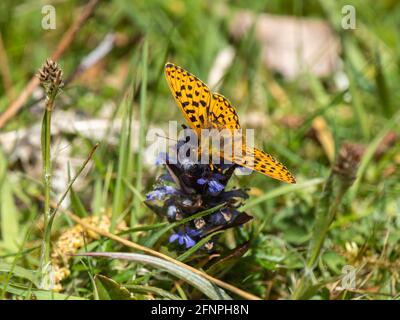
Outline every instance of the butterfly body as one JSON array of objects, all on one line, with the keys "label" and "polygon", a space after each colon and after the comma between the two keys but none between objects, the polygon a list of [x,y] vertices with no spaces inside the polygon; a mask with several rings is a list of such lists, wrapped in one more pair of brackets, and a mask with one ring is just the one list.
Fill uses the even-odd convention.
[{"label": "butterfly body", "polygon": [[[227,142],[227,132],[234,136],[237,131],[241,129],[236,111],[229,101],[222,95],[218,93],[213,93],[201,80],[184,69],[171,63],[165,64],[165,74],[170,89],[175,99],[182,111],[189,125],[196,133],[198,137],[202,137],[202,129],[215,129],[220,133],[226,132],[220,136],[221,141]],[[295,179],[284,165],[262,150],[247,146],[242,142],[246,140],[241,136],[242,141],[231,140],[231,150],[234,150],[236,145],[240,147],[239,152],[231,152],[225,153],[221,150],[218,154],[221,158],[256,171],[273,178],[289,183],[295,183]],[[208,151],[215,152],[211,147]]]}]

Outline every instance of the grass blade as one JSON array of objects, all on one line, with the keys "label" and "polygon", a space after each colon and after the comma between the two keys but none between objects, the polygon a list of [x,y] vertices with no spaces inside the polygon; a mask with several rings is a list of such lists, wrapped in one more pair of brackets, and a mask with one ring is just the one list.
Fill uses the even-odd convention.
[{"label": "grass blade", "polygon": [[187,282],[205,294],[209,298],[214,300],[231,299],[231,297],[225,293],[225,291],[212,284],[204,278],[192,272],[177,265],[159,258],[143,254],[111,252],[89,252],[91,253],[78,254],[78,256],[104,257],[114,259],[126,260],[153,266],[153,267],[161,269]]},{"label": "grass blade", "polygon": [[298,190],[302,190],[306,188],[318,185],[324,182],[324,179],[320,178],[314,178],[316,179],[309,180],[302,182],[290,185],[286,185],[275,189],[251,201],[249,201],[243,206],[240,209],[242,212],[251,208],[263,202],[276,197],[287,194],[287,193],[291,193]]},{"label": "grass blade", "polygon": [[4,179],[2,184],[0,182],[0,214],[2,241],[2,245],[7,251],[12,252],[16,252],[18,249],[19,227],[18,218],[18,212],[14,202],[12,189],[11,188],[10,182]]},{"label": "grass blade", "polygon": [[[143,44],[142,59],[142,78],[140,90],[140,112],[139,119],[140,123],[139,138],[137,159],[136,178],[136,190],[141,190],[142,183],[143,169],[143,154],[145,139],[146,119],[145,112],[146,108],[147,90],[147,77],[148,67],[147,63],[148,55],[148,41],[146,37]],[[140,197],[135,196],[133,210],[131,213],[131,219],[130,224],[132,228],[137,222],[141,215],[141,206],[140,208],[141,201]]]},{"label": "grass blade", "polygon": [[222,231],[218,231],[209,235],[206,237],[197,242],[195,245],[182,254],[176,258],[179,261],[184,261],[187,259],[205,244],[213,237],[216,236],[216,235],[224,232],[224,230]]},{"label": "grass blade", "polygon": [[4,262],[0,262],[0,272],[12,272],[13,275],[19,277],[26,279],[33,283],[35,283],[36,279],[36,275],[35,271],[26,269],[16,265],[10,264]]},{"label": "grass blade", "polygon": [[151,286],[143,285],[126,285],[125,287],[131,290],[132,291],[140,293],[152,293],[163,298],[171,300],[182,300],[179,296],[172,294],[171,293],[160,288]]},{"label": "grass blade", "polygon": [[123,210],[123,204],[125,196],[125,189],[123,186],[123,179],[126,175],[129,153],[128,137],[129,135],[128,130],[129,126],[128,125],[129,117],[127,117],[128,113],[128,108],[130,104],[131,99],[126,98],[123,102],[123,118],[120,136],[120,140],[118,156],[118,167],[117,176],[115,184],[115,191],[113,195],[111,226],[110,230],[112,231],[115,229],[118,218]]},{"label": "grass blade", "polygon": [[24,297],[27,299],[46,300],[86,300],[85,298],[81,298],[81,297],[63,294],[51,291],[39,290],[30,290],[30,292],[29,293],[29,288],[24,286],[18,286],[14,284],[15,285],[11,285],[7,288],[7,292]]},{"label": "grass blade", "polygon": [[100,275],[96,275],[94,279],[97,292],[98,292],[98,296],[100,300],[132,300],[130,292],[124,287],[119,284],[115,281],[107,277]]},{"label": "grass blade", "polygon": [[358,170],[358,174],[356,179],[353,185],[350,190],[350,194],[349,196],[350,200],[354,199],[357,193],[360,186],[361,181],[363,177],[366,172],[368,166],[373,158],[374,154],[376,150],[379,146],[382,140],[392,128],[399,124],[400,120],[400,111],[398,111],[385,125],[381,131],[378,134],[371,142],[367,148],[363,156]]}]

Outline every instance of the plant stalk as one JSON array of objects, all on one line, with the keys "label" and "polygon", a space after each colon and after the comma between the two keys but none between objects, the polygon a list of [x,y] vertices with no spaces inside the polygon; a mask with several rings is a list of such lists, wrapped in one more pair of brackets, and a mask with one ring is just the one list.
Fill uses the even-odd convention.
[{"label": "plant stalk", "polygon": [[299,281],[292,295],[292,299],[307,299],[313,296],[319,285],[313,283],[313,271],[318,263],[324,242],[328,234],[329,229],[338,211],[340,205],[344,196],[353,183],[356,177],[359,160],[358,156],[355,150],[349,145],[344,144],[340,152],[337,160],[326,183],[316,211],[316,219],[306,261],[304,273],[302,277]]},{"label": "plant stalk", "polygon": [[50,289],[52,285],[50,262],[50,232],[49,223],[51,219],[51,209],[50,205],[51,199],[51,182],[52,178],[51,157],[51,118],[55,100],[60,88],[63,86],[62,75],[62,71],[59,65],[55,62],[49,59],[47,59],[38,73],[37,76],[45,91],[46,97],[46,102],[41,131],[41,141],[43,168],[44,204],[43,224],[44,232],[41,247],[41,252],[38,273],[39,280],[38,278],[39,287],[43,289]]},{"label": "plant stalk", "polygon": [[44,210],[43,219],[44,235],[42,241],[39,271],[38,273],[40,278],[40,287],[44,289],[49,288],[49,274],[50,252],[50,237],[48,234],[48,226],[51,213],[50,203],[51,199],[50,192],[51,194],[51,146],[50,148],[51,140],[51,118],[55,97],[53,95],[48,98],[44,115],[42,127],[42,148],[43,170],[44,200]]}]

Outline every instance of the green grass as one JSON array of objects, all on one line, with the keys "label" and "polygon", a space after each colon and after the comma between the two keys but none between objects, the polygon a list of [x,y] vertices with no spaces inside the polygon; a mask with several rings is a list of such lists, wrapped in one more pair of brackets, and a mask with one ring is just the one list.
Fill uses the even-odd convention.
[{"label": "green grass", "polygon": [[[64,292],[56,293],[38,287],[35,271],[39,268],[43,229],[49,222],[43,220],[43,212],[49,211],[50,199],[54,204],[66,196],[50,230],[52,248],[59,236],[74,224],[63,212],[66,207],[80,217],[110,215],[112,231],[186,263],[234,286],[265,299],[309,298],[314,299],[399,299],[400,183],[400,144],[397,140],[378,157],[374,154],[382,148],[384,138],[390,131],[399,137],[400,59],[400,39],[398,33],[400,6],[397,1],[350,1],[356,8],[357,30],[341,29],[341,8],[349,1],[231,1],[226,4],[200,1],[103,1],[59,62],[67,79],[85,56],[92,52],[109,32],[116,32],[116,46],[102,61],[67,85],[56,99],[52,119],[60,112],[72,113],[76,119],[106,119],[107,133],[88,136],[78,131],[44,136],[45,156],[47,169],[67,177],[63,185],[57,185],[61,178],[53,176],[51,189],[42,178],[40,140],[17,140],[14,146],[0,145],[0,297],[16,299],[109,299],[127,297],[127,292],[136,299],[147,299],[149,294],[156,297],[189,299],[216,298],[219,288],[213,288],[207,280],[195,277],[194,286],[189,274],[168,264],[163,267],[158,258],[136,255],[134,261],[115,260],[75,257],[70,262],[70,276],[63,281]],[[265,115],[264,123],[255,129],[256,145],[279,158],[297,178],[298,184],[289,186],[258,174],[234,178],[230,185],[251,188],[250,197],[241,209],[255,218],[243,227],[220,232],[221,256],[200,264],[198,257],[205,257],[199,245],[187,251],[177,252],[167,246],[171,226],[143,205],[146,191],[150,191],[162,170],[146,163],[146,135],[149,128],[168,128],[168,121],[177,120],[184,124],[184,118],[173,100],[163,74],[165,61],[173,61],[206,81],[218,53],[229,45],[235,50],[234,59],[221,81],[220,91],[234,104],[243,123],[254,113]],[[348,88],[337,90],[334,74],[321,79],[307,73],[290,81],[264,67],[261,56],[262,50],[252,31],[240,40],[233,40],[229,32],[233,14],[242,9],[281,15],[322,19],[331,25],[341,44],[342,70],[349,82]],[[0,74],[0,114],[8,107],[10,96],[17,97],[29,79],[50,55],[85,1],[74,0],[56,3],[57,30],[42,30],[40,22],[40,3],[27,0],[17,4],[9,0],[0,2],[0,29],[8,62],[13,92],[7,91],[3,64]],[[345,141],[361,145],[365,148],[354,185],[338,198],[331,199],[324,191],[333,164],[310,133],[313,121],[322,116],[332,136],[336,155]],[[17,130],[21,131],[41,124],[45,106],[32,97],[18,114],[0,130],[0,135]],[[129,248],[113,240],[101,237],[85,244],[79,251],[124,252]],[[345,265],[357,269],[355,290],[337,290]],[[300,117],[302,121],[297,127],[283,125],[282,118]],[[99,147],[84,171],[82,165],[97,142]],[[243,255],[234,249],[247,241],[249,250]],[[122,221],[131,232],[123,232],[117,228]],[[231,292],[225,291],[231,298],[241,298]]]}]

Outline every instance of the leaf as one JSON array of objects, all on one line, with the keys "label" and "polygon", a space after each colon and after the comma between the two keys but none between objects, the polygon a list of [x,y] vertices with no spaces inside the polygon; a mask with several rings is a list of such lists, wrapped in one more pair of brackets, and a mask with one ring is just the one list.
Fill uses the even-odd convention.
[{"label": "leaf", "polygon": [[96,177],[94,181],[94,187],[92,200],[91,205],[92,210],[93,214],[97,216],[98,215],[101,213],[102,203],[104,203],[103,198],[102,190],[103,182],[101,178],[100,177]]},{"label": "leaf", "polygon": [[288,226],[284,232],[283,235],[283,239],[289,243],[293,244],[298,245],[302,244],[310,239],[311,235],[303,228],[299,226]]},{"label": "leaf", "polygon": [[19,266],[15,266],[4,262],[0,262],[0,272],[7,272],[7,273],[11,271],[14,276],[20,277],[28,280],[32,282],[33,283],[35,283],[36,278],[35,271],[26,269]]},{"label": "leaf", "polygon": [[[31,290],[27,287],[23,286],[9,285],[7,288],[7,292],[20,296],[27,298],[25,299],[46,300],[85,300],[87,299],[76,296],[68,296],[68,295],[55,292],[51,291],[39,290]],[[27,294],[29,294],[29,297],[27,297]]]},{"label": "leaf", "polygon": [[393,115],[393,110],[391,100],[390,90],[388,86],[383,67],[381,59],[381,57],[378,50],[376,54],[376,62],[375,66],[376,70],[375,75],[375,80],[378,96],[380,100],[382,107],[384,115],[389,118]]},{"label": "leaf", "polygon": [[400,111],[397,111],[389,121],[387,121],[380,131],[375,137],[369,144],[361,160],[357,173],[357,177],[353,184],[353,185],[350,189],[349,201],[353,201],[356,196],[362,180],[366,172],[369,165],[370,164],[377,149],[382,142],[384,138],[390,131],[393,127],[397,126],[400,121]]},{"label": "leaf", "polygon": [[184,261],[186,260],[199,249],[210,240],[210,239],[218,234],[222,233],[224,231],[217,231],[203,238],[199,241],[192,247],[178,257],[176,259],[179,261]]},{"label": "leaf", "polygon": [[301,286],[302,290],[292,297],[292,299],[301,300],[308,300],[310,299],[317,294],[318,291],[328,284],[338,281],[340,279],[340,275],[336,277],[332,277],[328,279],[322,280],[315,284],[312,283],[308,277],[302,279],[299,281],[303,281],[303,285]]},{"label": "leaf", "polygon": [[101,275],[97,275],[93,278],[95,279],[95,284],[99,299],[102,300],[132,300],[133,298],[129,290],[119,284],[115,281],[107,277]]},{"label": "leaf", "polygon": [[84,206],[78,195],[77,195],[73,189],[72,187],[70,190],[70,194],[71,204],[72,208],[76,214],[80,217],[86,217],[89,215]]},{"label": "leaf", "polygon": [[[142,49],[142,59],[141,64],[142,74],[140,90],[140,100],[139,117],[140,125],[138,137],[138,147],[136,162],[136,166],[135,170],[136,174],[135,188],[140,192],[143,183],[142,179],[143,175],[143,158],[145,142],[145,134],[147,123],[146,125],[147,120],[146,113],[148,81],[148,51],[149,45],[148,37],[145,37]],[[140,198],[136,196],[134,199],[133,207],[133,211],[131,213],[130,226],[135,225],[142,215],[141,202]],[[130,112],[130,119],[132,116],[132,112]]]},{"label": "leaf", "polygon": [[46,118],[48,114],[48,111],[46,107],[43,117],[42,121],[41,134],[41,144],[42,156],[43,162],[46,157],[46,132],[48,129],[48,127],[46,123]]},{"label": "leaf", "polygon": [[248,251],[249,247],[249,242],[247,241],[230,251],[223,257],[220,259],[210,267],[207,271],[208,274],[215,274],[220,273],[224,274],[231,269],[244,254]]},{"label": "leaf", "polygon": [[242,225],[253,219],[253,217],[244,212],[241,212],[235,219],[228,223],[224,225],[222,225],[216,226],[210,229],[205,232],[205,235],[218,231],[226,230],[230,228],[237,227]]},{"label": "leaf", "polygon": [[11,252],[15,252],[18,251],[18,245],[17,241],[19,237],[19,231],[18,212],[14,202],[12,188],[10,183],[6,176],[6,160],[1,152],[0,155],[0,219],[1,231],[3,243],[4,248]]},{"label": "leaf", "polygon": [[199,275],[190,271],[183,267],[171,262],[155,257],[147,255],[131,253],[113,252],[88,252],[90,253],[77,254],[74,256],[81,256],[102,257],[132,261],[139,263],[147,264],[159,269],[163,270],[187,282],[213,300],[232,299],[225,291],[211,283],[206,279]]},{"label": "leaf", "polygon": [[302,182],[295,184],[287,185],[280,187],[277,188],[259,197],[258,197],[251,201],[248,201],[245,205],[240,208],[240,211],[245,211],[245,210],[255,206],[258,204],[270,199],[289,193],[291,193],[298,190],[302,190],[305,188],[314,186],[320,184],[322,184],[325,180],[321,178],[316,178],[314,179],[313,179]]},{"label": "leaf", "polygon": [[346,260],[344,257],[333,251],[328,251],[324,253],[323,253],[322,257],[323,261],[327,266],[327,267],[331,269],[334,273],[339,274],[341,273],[341,269],[345,264],[346,266]]},{"label": "leaf", "polygon": [[118,162],[117,177],[115,182],[112,205],[112,212],[111,225],[110,230],[113,231],[116,226],[118,219],[123,211],[123,206],[126,193],[126,190],[123,185],[123,177],[127,177],[127,168],[129,155],[128,148],[129,150],[128,141],[129,137],[128,128],[128,119],[127,114],[130,103],[126,99],[122,102],[123,114],[123,118],[125,119],[122,123],[120,134],[119,146],[118,157]]}]

